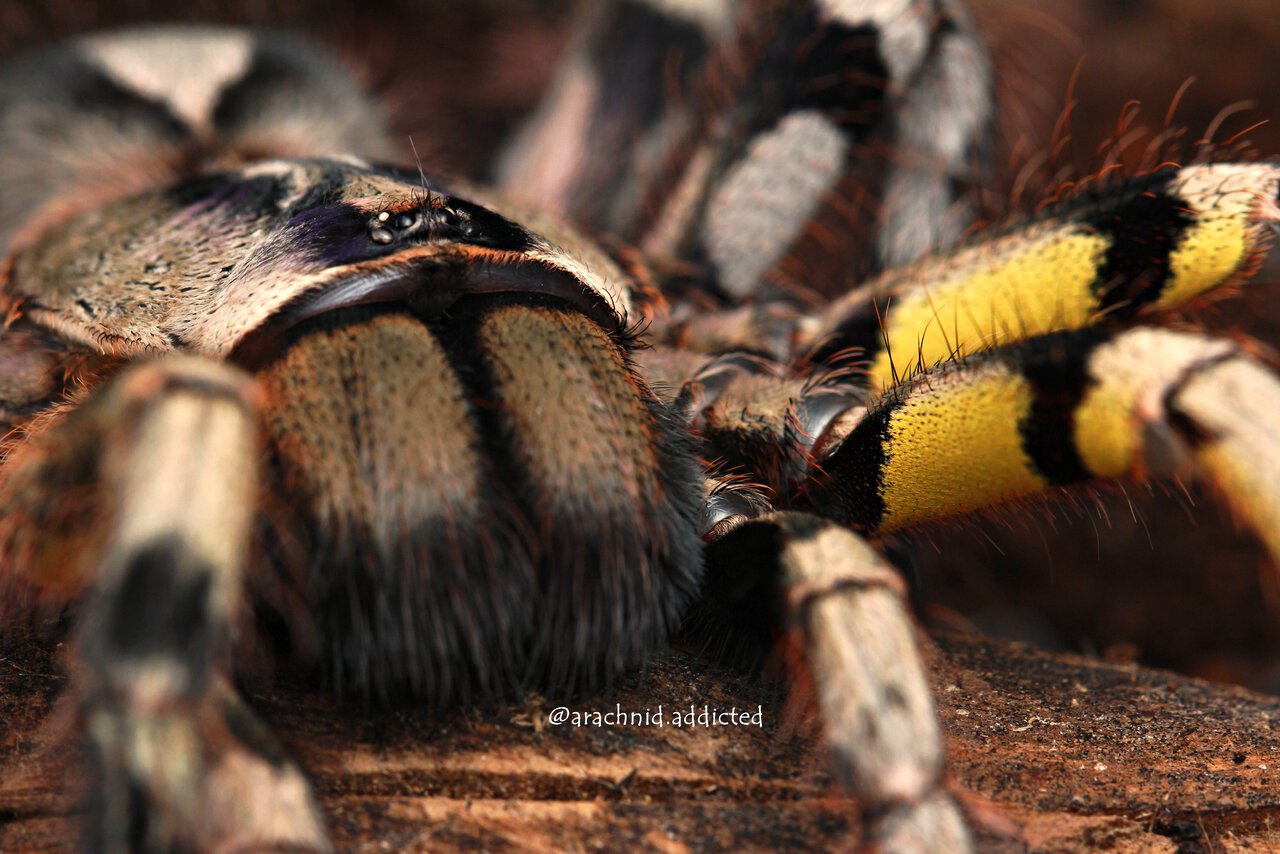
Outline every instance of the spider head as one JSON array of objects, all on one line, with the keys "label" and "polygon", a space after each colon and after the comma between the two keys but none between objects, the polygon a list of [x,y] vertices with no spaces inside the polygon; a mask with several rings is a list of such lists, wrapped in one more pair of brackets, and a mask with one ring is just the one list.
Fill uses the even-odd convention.
[{"label": "spider head", "polygon": [[270,463],[262,504],[259,562],[278,572],[296,608],[282,614],[299,651],[299,638],[324,638],[333,679],[355,696],[382,701],[405,695],[441,703],[527,684],[559,689],[600,683],[660,645],[693,595],[700,566],[697,517],[702,477],[683,437],[627,361],[625,278],[600,252],[557,226],[528,228],[473,192],[351,160],[272,160],[123,200],[67,221],[13,261],[12,285],[30,319],[75,343],[128,360],[183,350],[231,362],[253,375],[262,403],[259,426]]},{"label": "spider head", "polygon": [[126,356],[186,349],[251,365],[269,356],[281,331],[326,312],[358,305],[400,303],[421,314],[437,316],[464,295],[487,293],[529,293],[563,301],[611,331],[622,328],[629,305],[621,274],[599,252],[584,260],[482,203],[398,170],[372,167],[356,160],[266,161],[238,170],[202,176],[175,187],[128,198],[62,222],[14,261],[13,291],[36,320],[95,348]]}]

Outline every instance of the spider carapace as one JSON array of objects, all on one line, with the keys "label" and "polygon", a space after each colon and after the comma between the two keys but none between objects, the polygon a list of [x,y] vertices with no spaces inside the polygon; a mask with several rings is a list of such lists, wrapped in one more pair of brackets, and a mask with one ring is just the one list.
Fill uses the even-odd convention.
[{"label": "spider carapace", "polygon": [[77,652],[73,691],[98,776],[85,833],[93,850],[327,849],[324,823],[306,781],[232,686],[245,636],[274,617],[294,659],[358,702],[438,707],[524,691],[591,692],[644,660],[687,622],[766,650],[776,636],[800,639],[787,661],[812,685],[838,777],[865,810],[868,831],[887,851],[966,851],[967,824],[942,782],[944,753],[900,578],[873,547],[878,536],[1077,482],[1196,473],[1209,480],[1280,555],[1280,383],[1240,342],[1161,327],[1162,315],[1253,273],[1275,221],[1280,167],[1263,162],[1193,162],[1093,184],[1034,217],[963,237],[974,214],[968,190],[989,147],[993,75],[969,17],[957,2],[614,1],[591,7],[548,98],[502,155],[494,191],[404,168],[373,104],[322,50],[277,34],[208,27],[150,28],[94,35],[10,61],[0,72],[0,240],[7,258],[0,377],[0,579],[7,622],[33,614],[68,618]]}]

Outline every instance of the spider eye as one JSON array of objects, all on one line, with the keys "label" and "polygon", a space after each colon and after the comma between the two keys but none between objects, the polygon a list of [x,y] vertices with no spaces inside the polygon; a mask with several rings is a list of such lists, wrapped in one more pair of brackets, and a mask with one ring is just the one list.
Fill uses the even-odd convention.
[{"label": "spider eye", "polygon": [[407,236],[396,232],[406,232],[419,224],[419,217],[416,213],[402,212],[394,215],[388,211],[381,211],[370,225],[369,237],[373,242],[382,245],[392,244],[398,237]]},{"label": "spider eye", "polygon": [[[389,246],[402,240],[443,243],[461,242],[511,251],[527,251],[537,243],[525,229],[488,209],[459,198],[435,198],[422,210],[415,209],[396,211],[383,209],[368,223],[368,237],[375,245]],[[320,241],[329,245],[332,241],[326,238]],[[322,236],[318,230],[313,230],[314,236]]]}]

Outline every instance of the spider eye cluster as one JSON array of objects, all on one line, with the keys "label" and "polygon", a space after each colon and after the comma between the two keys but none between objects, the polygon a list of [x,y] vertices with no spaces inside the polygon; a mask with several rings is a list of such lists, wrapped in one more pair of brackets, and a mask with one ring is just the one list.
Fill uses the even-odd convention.
[{"label": "spider eye cluster", "polygon": [[457,197],[435,197],[424,204],[409,208],[381,210],[367,222],[369,238],[373,243],[385,246],[411,241],[429,240],[442,243],[453,242],[467,243],[498,249],[521,251],[529,248],[531,241],[524,229],[487,209]]},{"label": "spider eye cluster", "polygon": [[417,224],[419,219],[415,214],[404,212],[393,215],[388,211],[382,211],[370,225],[370,237],[373,242],[384,245],[390,244]]}]

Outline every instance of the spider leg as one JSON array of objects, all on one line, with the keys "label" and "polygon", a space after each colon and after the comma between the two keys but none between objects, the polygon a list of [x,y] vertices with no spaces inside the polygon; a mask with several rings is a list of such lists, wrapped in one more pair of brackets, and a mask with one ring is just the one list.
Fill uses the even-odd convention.
[{"label": "spider leg", "polygon": [[[727,462],[770,485],[777,506],[810,509],[871,537],[1089,479],[1181,475],[1192,467],[1209,477],[1280,559],[1275,520],[1280,517],[1280,461],[1270,443],[1280,432],[1280,381],[1233,341],[1143,326],[1123,331],[1092,327],[1045,336],[933,368],[875,400],[863,401],[848,385],[807,382],[749,361],[658,349],[647,355],[646,366],[679,391],[673,401],[712,450],[726,449]],[[879,758],[876,741],[845,721],[886,721],[885,697],[897,662],[915,661],[915,654],[883,653],[889,629],[908,620],[901,601],[878,617],[847,618],[851,628],[805,607],[812,589],[849,588],[834,599],[865,596],[864,587],[893,588],[881,575],[871,584],[862,557],[836,559],[833,554],[862,555],[868,548],[849,531],[809,516],[782,514],[736,525],[720,521],[708,550],[707,607],[696,614],[691,627],[708,620],[738,635],[751,633],[747,623],[781,625],[785,618],[770,606],[782,596],[804,625],[803,656],[847,782],[872,808],[886,811],[876,832],[882,839],[911,834],[900,850],[951,850],[945,814],[954,809],[941,793],[922,784],[901,798],[892,764]],[[917,721],[895,719],[885,726],[929,741]],[[761,554],[778,554],[778,569],[751,570]],[[907,717],[929,714],[927,701],[905,703]],[[922,780],[931,760],[918,757],[909,763]],[[811,466],[807,482],[794,474],[803,465]]]},{"label": "spider leg", "polygon": [[549,100],[508,150],[498,171],[504,192],[548,205],[555,212],[644,247],[651,256],[681,259],[708,271],[710,292],[737,299],[759,294],[843,292],[861,277],[885,265],[903,263],[957,238],[972,217],[965,189],[989,134],[992,96],[989,65],[967,12],[954,0],[863,4],[826,0],[714,0],[674,3],[663,0],[619,0],[593,5]]},{"label": "spider leg", "polygon": [[812,453],[843,420],[863,411],[859,391],[839,382],[825,384],[783,375],[775,364],[738,357],[713,358],[689,351],[657,349],[640,355],[648,375],[664,378],[666,390],[679,389],[672,401],[725,471],[745,474],[746,481],[721,476],[707,501],[707,573],[702,600],[687,624],[690,636],[721,645],[721,654],[757,663],[768,653],[761,625],[795,638],[792,677],[812,682],[840,781],[860,799],[870,837],[886,851],[969,851],[968,833],[954,803],[942,788],[943,750],[931,696],[923,675],[902,580],[869,545],[843,526],[808,513],[772,512],[749,484],[759,481],[782,503],[789,502]]},{"label": "spider leg", "polygon": [[840,298],[819,315],[799,322],[795,350],[820,363],[841,351],[858,351],[870,364],[870,384],[877,390],[941,361],[1050,332],[1096,324],[1117,325],[1180,308],[1213,291],[1244,281],[1254,273],[1273,238],[1280,213],[1280,166],[1269,163],[1216,163],[1165,168],[1141,177],[1088,189],[1069,201],[1022,224],[998,230],[913,264],[888,270]]},{"label": "spider leg", "polygon": [[846,528],[808,513],[770,513],[742,522],[708,545],[708,618],[721,623],[766,611],[768,618],[790,638],[792,677],[811,681],[838,779],[858,798],[870,840],[886,852],[962,852],[970,849],[968,833],[960,812],[943,786],[944,750],[930,690],[923,671],[902,579],[868,543]]},{"label": "spider leg", "polygon": [[965,9],[949,0],[916,4],[857,4],[812,0],[808,2],[744,2],[737,35],[713,67],[702,131],[673,158],[681,166],[666,184],[656,189],[652,216],[637,241],[652,255],[684,258],[707,266],[716,291],[735,299],[786,294],[805,300],[846,290],[858,278],[885,265],[902,263],[956,238],[971,218],[963,190],[988,129],[991,108],[990,71]]},{"label": "spider leg", "polygon": [[1063,486],[1099,478],[1178,476],[1192,469],[1206,476],[1280,560],[1276,521],[1280,516],[1280,460],[1272,444],[1280,431],[1280,380],[1235,342],[1198,334],[1146,327],[1118,332],[1094,327],[1049,335],[929,370],[888,392],[817,460],[817,472],[801,498],[820,512],[873,536]]},{"label": "spider leg", "polygon": [[204,172],[272,156],[310,157],[341,151],[373,160],[390,160],[400,152],[389,141],[383,118],[356,82],[325,54],[281,31],[266,35],[235,28],[173,26],[126,29],[84,36],[60,46],[9,58],[0,77],[0,170],[6,190],[0,198],[0,250],[40,241],[43,230],[62,226],[68,215]]},{"label": "spider leg", "polygon": [[696,130],[699,101],[692,93],[712,54],[732,35],[736,0],[668,4],[659,0],[606,0],[583,6],[568,55],[543,103],[503,152],[497,167],[497,184],[506,198],[524,200],[547,212],[623,236],[633,235],[654,185],[659,179],[667,149]]},{"label": "spider leg", "polygon": [[[48,495],[28,478],[83,478],[94,499],[76,509],[82,526],[102,526],[88,565],[80,568],[84,585],[76,643],[82,664],[72,680],[97,774],[92,796],[87,845],[101,851],[241,850],[246,846],[290,846],[305,850],[328,850],[308,781],[230,686],[227,663],[256,497],[257,446],[254,403],[248,378],[230,368],[189,357],[172,357],[127,369],[83,406],[48,426],[3,483],[16,511],[41,519],[40,510],[22,505],[33,495]],[[78,461],[59,456],[68,448],[82,448]],[[49,568],[34,567],[27,578],[36,582]]]},{"label": "spider leg", "polygon": [[1280,383],[1274,373],[1251,359],[1232,354],[1216,364],[1204,364],[1178,386],[1172,388],[1167,403],[1171,425],[1202,470],[1220,488],[1243,521],[1261,537],[1275,560],[1280,561],[1280,460],[1275,441],[1280,434]]}]

